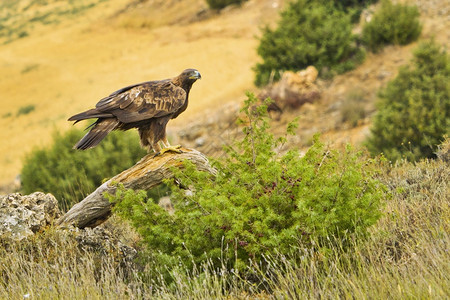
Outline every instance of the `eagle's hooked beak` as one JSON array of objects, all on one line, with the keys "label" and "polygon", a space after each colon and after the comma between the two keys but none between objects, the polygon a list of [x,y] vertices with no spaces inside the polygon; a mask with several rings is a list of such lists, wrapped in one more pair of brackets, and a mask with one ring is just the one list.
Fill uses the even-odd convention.
[{"label": "eagle's hooked beak", "polygon": [[201,79],[201,75],[198,71],[194,71],[194,73],[188,78],[191,79]]}]

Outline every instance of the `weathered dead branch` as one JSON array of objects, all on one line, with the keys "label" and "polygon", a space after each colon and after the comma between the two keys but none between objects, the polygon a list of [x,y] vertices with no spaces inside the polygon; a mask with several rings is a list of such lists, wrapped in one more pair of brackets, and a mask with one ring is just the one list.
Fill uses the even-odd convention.
[{"label": "weathered dead branch", "polygon": [[211,167],[206,157],[201,153],[192,149],[181,148],[182,153],[167,152],[154,158],[152,154],[148,154],[132,167],[124,171],[110,179],[100,186],[83,200],[75,205],[64,215],[56,222],[60,225],[73,225],[80,228],[89,227],[95,227],[107,220],[111,213],[111,204],[104,196],[105,193],[114,194],[118,184],[122,184],[126,188],[137,190],[147,190],[160,184],[165,179],[174,177],[171,171],[172,167],[183,168],[183,160],[189,160],[200,170],[215,174],[216,170]]}]

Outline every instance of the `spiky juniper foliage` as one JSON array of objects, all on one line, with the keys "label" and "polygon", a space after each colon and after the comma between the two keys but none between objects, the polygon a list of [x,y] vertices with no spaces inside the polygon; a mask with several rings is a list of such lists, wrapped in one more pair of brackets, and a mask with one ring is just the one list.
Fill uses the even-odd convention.
[{"label": "spiky juniper foliage", "polygon": [[311,65],[315,66],[319,71],[321,76],[329,76],[337,73],[341,73],[352,69],[364,59],[364,53],[355,44],[356,39],[352,32],[350,16],[342,10],[336,7],[334,1],[316,0],[297,0],[289,3],[288,7],[281,13],[281,17],[276,28],[272,29],[267,26],[264,30],[257,51],[263,61],[255,66],[255,85],[262,86],[268,84],[272,79],[276,81],[280,78],[280,72],[289,70],[296,71],[303,69]]},{"label": "spiky juniper foliage", "polygon": [[[152,201],[145,198],[145,193],[123,192],[112,199],[116,202],[115,211],[132,222],[157,261],[166,265],[174,264],[179,258],[186,267],[200,264],[208,259],[221,268],[225,261],[228,267],[243,271],[251,261],[259,261],[263,255],[288,254],[309,245],[311,239],[323,241],[330,235],[338,236],[353,232],[364,233],[380,216],[380,206],[385,193],[385,187],[374,178],[376,162],[353,150],[350,146],[341,152],[329,149],[316,137],[313,145],[303,157],[295,148],[282,155],[275,151],[286,142],[286,137],[276,138],[268,131],[269,125],[265,105],[255,110],[250,109],[257,100],[250,93],[243,109],[244,138],[225,150],[228,157],[214,161],[214,167],[218,170],[217,176],[198,171],[192,163],[186,161],[184,170],[174,170],[176,178],[190,189],[189,193],[174,186],[171,199],[175,209],[173,214],[167,212]],[[288,133],[294,133],[296,124],[289,124]]]},{"label": "spiky juniper foliage", "polygon": [[357,23],[359,21],[360,15],[363,9],[371,4],[378,2],[378,0],[334,0],[335,4],[338,8],[340,8],[349,14],[353,23]]},{"label": "spiky juniper foliage", "polygon": [[364,7],[369,5],[378,1],[379,0],[335,0],[333,1],[337,3],[336,4],[344,8],[360,7]]},{"label": "spiky juniper foliage", "polygon": [[444,135],[450,135],[450,60],[448,55],[436,42],[427,41],[420,44],[414,53],[414,57],[409,66],[401,68],[397,77],[388,83],[387,87],[380,92],[378,105],[379,109],[374,119],[371,131],[372,133],[367,142],[368,149],[375,155],[382,152],[389,160],[397,160],[403,158],[414,161],[424,158],[435,158],[437,147],[444,139]]},{"label": "spiky juniper foliage", "polygon": [[400,3],[394,4],[389,0],[383,0],[380,7],[373,16],[371,21],[364,25],[362,35],[362,39],[365,44],[371,51],[376,52],[386,45],[391,44],[403,45],[415,41],[419,36],[422,30],[422,26],[419,19],[420,15],[418,8],[415,6],[408,6]]}]

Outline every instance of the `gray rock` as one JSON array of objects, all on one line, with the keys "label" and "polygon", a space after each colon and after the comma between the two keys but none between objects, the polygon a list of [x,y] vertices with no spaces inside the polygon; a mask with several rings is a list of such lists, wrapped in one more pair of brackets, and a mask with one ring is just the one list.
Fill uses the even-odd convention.
[{"label": "gray rock", "polygon": [[[36,192],[29,195],[23,195],[16,193],[0,196],[0,239],[21,243],[27,240],[27,238],[44,231],[51,227],[61,215],[57,201],[53,195]],[[84,251],[100,257],[107,255],[111,257],[123,267],[131,266],[137,254],[137,250],[128,244],[132,244],[118,226],[109,223],[109,229],[102,226],[93,229],[89,228],[80,229],[72,226],[61,226],[57,227],[51,232],[62,239],[74,239],[80,249]]]},{"label": "gray rock", "polygon": [[47,226],[53,223],[61,215],[56,198],[50,194],[45,194],[41,192],[36,192],[29,195],[21,195],[20,193],[16,193],[0,196],[0,237],[5,238],[10,238],[14,240],[21,240],[42,230]]},{"label": "gray rock", "polygon": [[200,147],[204,145],[206,141],[204,137],[198,137],[195,141],[195,143],[196,147]]},{"label": "gray rock", "polygon": [[81,229],[73,227],[70,229],[76,232],[76,236],[75,238],[80,248],[86,251],[98,253],[104,255],[112,255],[118,260],[125,262],[131,262],[135,258],[137,254],[137,250],[130,246],[124,243],[116,236],[107,229],[101,226],[93,228],[88,228]]}]

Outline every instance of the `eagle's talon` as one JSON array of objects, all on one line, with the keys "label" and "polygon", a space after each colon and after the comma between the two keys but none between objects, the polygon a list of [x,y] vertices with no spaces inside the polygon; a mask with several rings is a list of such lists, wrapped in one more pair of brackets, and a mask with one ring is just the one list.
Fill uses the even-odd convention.
[{"label": "eagle's talon", "polygon": [[180,149],[181,147],[181,145],[178,145],[174,146],[169,146],[162,149],[157,152],[153,155],[153,158],[158,157],[156,156],[162,155],[167,152],[171,151],[180,154],[185,152]]},{"label": "eagle's talon", "polygon": [[179,154],[183,153],[183,152],[181,149],[180,151],[181,145],[177,145],[175,146],[170,146],[166,147],[161,150],[160,150],[159,154],[161,154],[161,155],[167,152],[171,151]]}]

